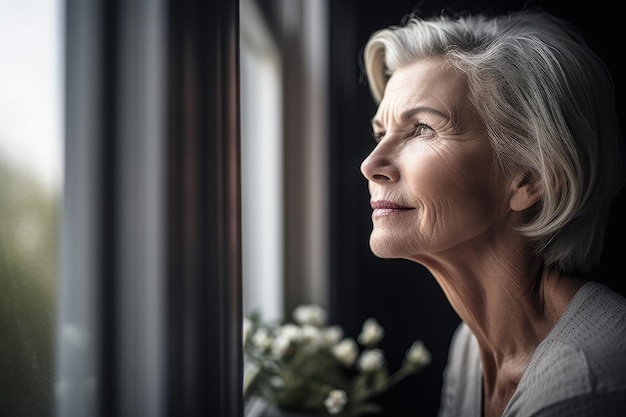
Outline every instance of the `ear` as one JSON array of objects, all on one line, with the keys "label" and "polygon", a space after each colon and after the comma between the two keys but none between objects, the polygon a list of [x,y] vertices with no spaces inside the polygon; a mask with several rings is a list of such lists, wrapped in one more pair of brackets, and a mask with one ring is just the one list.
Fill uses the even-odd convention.
[{"label": "ear", "polygon": [[510,208],[515,211],[522,211],[531,207],[541,200],[543,193],[543,188],[540,182],[536,180],[530,172],[525,172],[518,175],[511,181],[512,195],[510,201]]}]

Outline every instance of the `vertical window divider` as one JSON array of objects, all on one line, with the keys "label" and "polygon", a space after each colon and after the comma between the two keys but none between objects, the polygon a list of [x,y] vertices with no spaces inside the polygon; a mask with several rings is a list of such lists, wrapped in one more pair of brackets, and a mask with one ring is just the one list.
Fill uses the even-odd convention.
[{"label": "vertical window divider", "polygon": [[169,2],[168,19],[169,36],[168,57],[169,84],[168,97],[168,268],[167,303],[168,313],[168,416],[206,416],[237,417],[243,414],[242,384],[243,380],[242,353],[240,166],[239,87],[239,0],[208,2],[193,0],[171,1]]}]

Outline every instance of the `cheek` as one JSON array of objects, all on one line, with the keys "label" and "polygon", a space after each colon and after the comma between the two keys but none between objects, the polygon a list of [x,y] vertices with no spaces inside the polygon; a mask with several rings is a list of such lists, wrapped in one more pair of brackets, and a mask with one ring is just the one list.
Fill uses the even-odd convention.
[{"label": "cheek", "polygon": [[494,215],[498,205],[497,188],[493,180],[490,154],[446,151],[439,151],[425,159],[420,169],[409,175],[408,179],[412,193],[424,205],[424,224],[432,226],[432,233],[447,233],[454,232],[446,229],[457,227],[471,228],[474,224],[478,227]]},{"label": "cheek", "polygon": [[402,172],[404,192],[417,209],[410,221],[395,228],[381,228],[379,234],[373,234],[370,242],[374,251],[384,252],[389,257],[391,252],[401,256],[423,252],[440,251],[476,237],[489,228],[496,216],[499,205],[495,186],[491,173],[491,159],[480,154],[464,153],[430,149],[405,160],[402,164],[406,169]]}]

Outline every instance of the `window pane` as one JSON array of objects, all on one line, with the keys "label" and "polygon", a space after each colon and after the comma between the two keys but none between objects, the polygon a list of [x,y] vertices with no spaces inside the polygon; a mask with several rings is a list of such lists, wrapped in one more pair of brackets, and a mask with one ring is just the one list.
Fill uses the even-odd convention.
[{"label": "window pane", "polygon": [[245,316],[257,311],[270,321],[282,318],[283,306],[283,182],[281,61],[279,54],[263,18],[254,1],[242,1],[240,10],[241,28],[240,56],[242,184],[242,224],[243,246],[242,250],[243,306]]},{"label": "window pane", "polygon": [[0,108],[0,415],[13,416],[53,416],[54,344],[58,233],[60,229],[58,220],[62,189],[62,90],[62,5],[60,0],[30,0],[24,1],[0,0]]}]

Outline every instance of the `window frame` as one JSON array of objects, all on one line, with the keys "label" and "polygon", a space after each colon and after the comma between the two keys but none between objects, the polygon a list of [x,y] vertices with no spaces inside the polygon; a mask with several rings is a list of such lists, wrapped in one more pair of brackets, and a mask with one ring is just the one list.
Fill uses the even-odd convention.
[{"label": "window frame", "polygon": [[[233,417],[242,416],[241,267],[238,47],[239,37],[238,0],[202,2],[198,0],[114,1],[66,0],[66,162],[60,283],[56,386],[80,386],[82,392],[68,391],[58,398],[55,411],[58,417],[111,416],[212,416]],[[76,351],[70,348],[77,341],[65,332],[68,323],[75,324],[73,335],[84,341]]]}]

